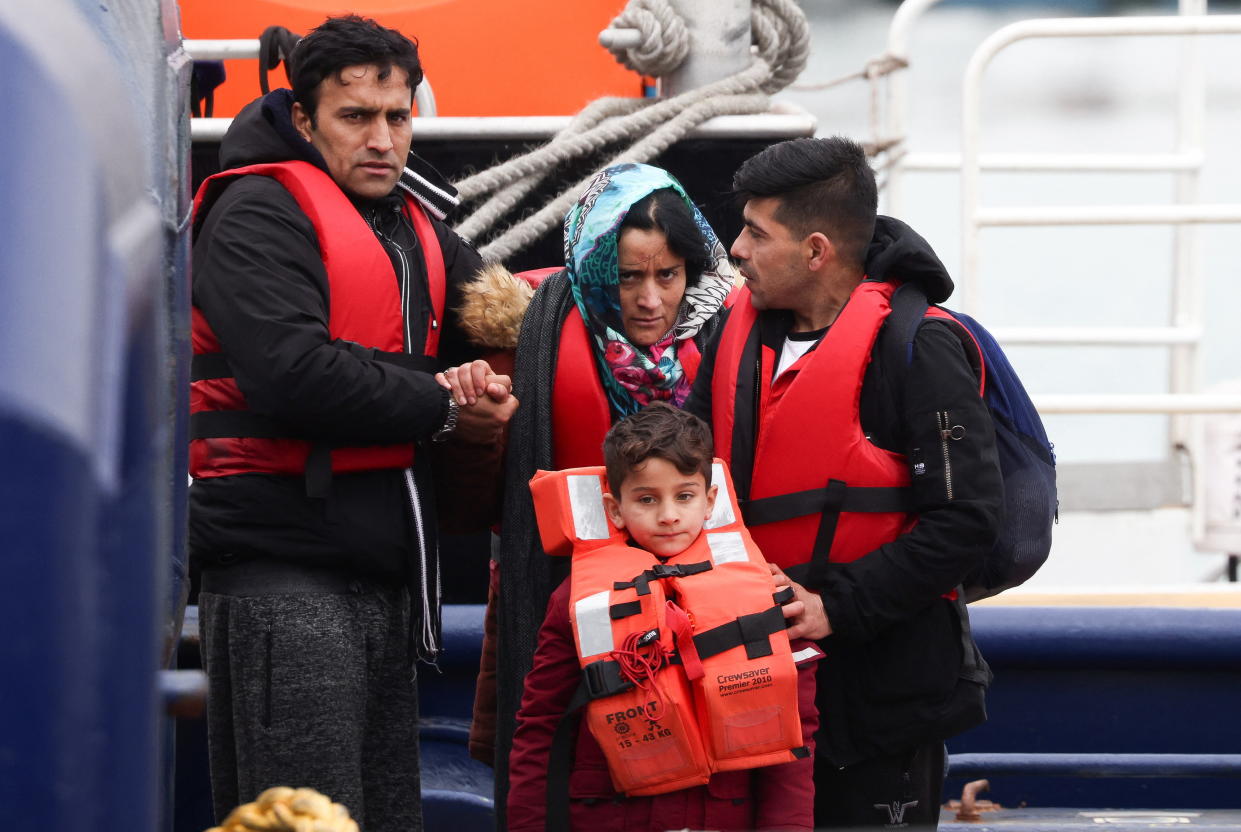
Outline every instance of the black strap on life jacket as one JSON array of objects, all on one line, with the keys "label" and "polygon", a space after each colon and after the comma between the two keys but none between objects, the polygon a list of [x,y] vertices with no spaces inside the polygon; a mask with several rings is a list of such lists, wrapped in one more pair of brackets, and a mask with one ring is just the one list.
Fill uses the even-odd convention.
[{"label": "black strap on life jacket", "polygon": [[780,606],[776,605],[762,612],[745,615],[694,636],[693,640],[700,659],[705,659],[738,646],[744,646],[749,660],[773,654],[770,642],[770,635],[785,629],[785,620]]},{"label": "black strap on life jacket", "polygon": [[614,590],[623,590],[635,587],[639,596],[648,595],[650,591],[650,581],[671,578],[686,577],[711,570],[714,566],[710,560],[691,564],[656,564],[629,581],[614,583]]},{"label": "black strap on life jacket", "polygon": [[746,525],[752,526],[781,521],[812,514],[819,513],[821,518],[809,562],[785,570],[793,579],[813,589],[822,585],[826,579],[830,553],[841,512],[878,513],[906,513],[913,509],[912,491],[907,487],[850,487],[843,480],[830,479],[825,487],[741,502],[740,506]]},{"label": "black strap on life jacket", "polygon": [[614,604],[609,607],[609,615],[611,620],[617,620],[637,614],[641,611],[641,602],[637,600],[629,602]]},{"label": "black strap on life jacket", "polygon": [[912,499],[909,489],[904,487],[848,487],[843,496],[838,498],[831,493],[831,482],[838,482],[833,480],[825,487],[740,502],[741,511],[747,526],[777,522],[823,511],[833,506],[834,501],[840,502],[838,511],[870,513],[906,512],[912,509]]}]

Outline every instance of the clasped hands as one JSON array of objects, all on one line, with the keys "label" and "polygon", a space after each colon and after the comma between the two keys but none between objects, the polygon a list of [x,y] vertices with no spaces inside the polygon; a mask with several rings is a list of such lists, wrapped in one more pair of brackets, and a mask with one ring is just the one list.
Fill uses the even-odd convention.
[{"label": "clasped hands", "polygon": [[768,563],[774,579],[777,592],[787,587],[793,589],[795,598],[782,606],[783,615],[788,622],[787,634],[790,639],[803,638],[817,641],[830,635],[832,631],[821,597],[790,578],[777,565]]},{"label": "clasped hands", "polygon": [[512,393],[512,382],[509,376],[494,373],[486,360],[478,359],[436,374],[436,381],[448,391],[459,407],[457,426],[454,433],[462,441],[472,444],[487,444],[499,441],[508,422],[518,407],[518,400]]}]

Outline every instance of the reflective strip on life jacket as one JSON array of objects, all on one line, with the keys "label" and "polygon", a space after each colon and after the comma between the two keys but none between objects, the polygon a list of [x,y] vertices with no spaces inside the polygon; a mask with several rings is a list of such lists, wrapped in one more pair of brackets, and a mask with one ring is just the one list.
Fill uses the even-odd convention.
[{"label": "reflective strip on life jacket", "polygon": [[[741,359],[754,353],[758,337],[758,315],[746,290],[738,300],[721,336],[712,391],[714,432],[717,450],[726,461],[754,450],[746,507],[751,535],[772,561],[786,568],[810,562],[815,551],[836,563],[854,560],[911,528],[915,518],[908,513],[909,474],[904,456],[877,447],[867,439],[860,424],[859,403],[864,376],[879,329],[890,310],[888,300],[896,284],[867,280],[858,286],[818,346],[801,358],[773,384],[774,353],[760,346],[761,367]],[[757,422],[751,426],[750,448],[735,447],[739,418],[737,397],[743,377],[756,377],[760,396]],[[754,402],[741,403],[748,415]]]},{"label": "reflective strip on life jacket", "polygon": [[[797,703],[797,673],[768,566],[743,526],[726,467],[718,459],[713,466],[713,482],[720,489],[704,530],[688,549],[665,561],[626,543],[626,535],[608,522],[606,536],[594,526],[581,502],[601,498],[604,473],[602,467],[538,473],[530,484],[545,550],[551,553],[572,553],[570,615],[588,697],[586,723],[606,756],[616,789],[632,795],[664,793],[705,782],[712,772],[779,764],[805,756]],[[658,670],[636,678],[621,665],[641,656]]]},{"label": "reflective strip on life jacket", "polygon": [[[195,198],[194,227],[197,232],[214,202],[233,178],[252,174],[272,177],[288,190],[316,229],[329,287],[329,336],[390,353],[401,353],[405,347],[399,289],[391,261],[372,230],[348,198],[325,172],[303,161],[248,166],[226,171],[206,179]],[[196,366],[218,365],[214,372],[197,373],[191,384],[191,426],[190,471],[196,478],[245,473],[300,474],[306,472],[313,444],[287,435],[288,427],[251,411],[223,357],[216,336],[200,310],[192,308],[192,340]],[[434,356],[439,340],[439,321],[443,318],[446,278],[443,256],[433,227],[419,204],[407,196],[404,209],[414,227],[424,258],[432,310],[424,346],[426,356]],[[407,467],[413,462],[413,443],[330,449],[330,472],[345,472]]]}]

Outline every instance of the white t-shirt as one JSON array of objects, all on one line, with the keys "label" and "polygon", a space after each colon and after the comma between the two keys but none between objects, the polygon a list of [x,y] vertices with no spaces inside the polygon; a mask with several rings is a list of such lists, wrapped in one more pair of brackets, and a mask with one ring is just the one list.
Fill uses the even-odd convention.
[{"label": "white t-shirt", "polygon": [[809,351],[820,341],[827,331],[827,327],[816,331],[800,333],[789,333],[786,337],[781,348],[773,381],[777,378],[800,358]]}]

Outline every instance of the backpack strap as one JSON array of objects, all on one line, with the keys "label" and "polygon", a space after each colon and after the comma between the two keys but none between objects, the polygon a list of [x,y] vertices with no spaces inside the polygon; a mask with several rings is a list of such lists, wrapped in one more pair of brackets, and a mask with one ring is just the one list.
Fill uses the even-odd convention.
[{"label": "backpack strap", "polygon": [[[929,303],[923,290],[918,284],[910,282],[899,286],[890,298],[891,311],[879,336],[884,370],[897,367],[905,368],[912,362],[914,341],[919,327],[923,321],[929,308]],[[892,371],[903,375],[904,369]]]},{"label": "backpack strap", "polygon": [[[910,282],[897,287],[890,300],[891,311],[880,332],[876,349],[879,355],[890,398],[899,413],[902,405],[905,374],[913,359],[914,343],[919,328],[927,319],[927,313],[931,307],[923,290],[918,284]],[[983,380],[983,363],[980,345],[967,326],[959,321],[951,313],[945,317],[936,316],[945,322],[961,342],[967,359],[976,377]]]}]

